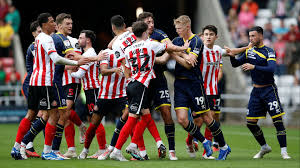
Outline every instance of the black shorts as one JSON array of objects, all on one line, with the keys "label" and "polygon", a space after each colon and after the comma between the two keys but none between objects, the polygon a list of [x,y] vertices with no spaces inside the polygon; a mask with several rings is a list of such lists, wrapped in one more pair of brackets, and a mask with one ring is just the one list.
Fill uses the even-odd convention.
[{"label": "black shorts", "polygon": [[94,108],[94,113],[103,115],[104,116],[110,113],[114,114],[116,116],[120,115],[125,108],[128,103],[127,102],[127,98],[125,97],[121,97],[123,98],[111,99],[97,99],[96,106]]},{"label": "black shorts", "polygon": [[54,93],[54,97],[55,99],[58,103],[58,109],[66,109],[67,107],[66,100],[66,96],[63,91],[63,87],[61,83],[59,82],[53,82]]},{"label": "black shorts", "polygon": [[137,81],[133,81],[129,83],[126,89],[128,99],[129,107],[129,112],[133,114],[141,114],[141,110],[144,109],[148,109],[150,108],[150,104],[148,100],[148,88],[144,85],[141,83]]},{"label": "black shorts", "polygon": [[210,109],[216,113],[219,114],[221,112],[220,109],[220,101],[221,103],[220,95],[207,95],[207,97]]},{"label": "black shorts", "polygon": [[97,99],[97,97],[99,89],[97,88],[98,89],[93,89],[85,90],[86,102],[87,107],[88,109],[89,115],[93,115],[92,114],[94,111],[94,107],[96,103]]},{"label": "black shorts", "polygon": [[75,102],[77,98],[80,93],[81,88],[81,84],[79,83],[73,83],[63,86],[63,91],[65,95],[66,93],[66,100],[71,100],[71,101]]},{"label": "black shorts", "polygon": [[59,103],[55,101],[54,95],[54,91],[52,86],[29,86],[28,95],[28,109],[35,110],[33,111],[44,110],[49,110],[55,108],[57,108],[57,103]]},{"label": "black shorts", "polygon": [[159,75],[160,77],[152,79],[151,80],[150,82],[148,91],[149,95],[148,99],[151,103],[151,108],[157,110],[162,106],[171,106],[171,102],[169,93],[167,81],[164,75]]}]

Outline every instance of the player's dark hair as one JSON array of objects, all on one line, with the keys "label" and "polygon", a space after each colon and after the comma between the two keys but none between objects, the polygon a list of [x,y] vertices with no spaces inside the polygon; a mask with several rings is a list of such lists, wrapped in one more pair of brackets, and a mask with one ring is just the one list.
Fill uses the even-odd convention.
[{"label": "player's dark hair", "polygon": [[33,21],[30,25],[30,32],[35,32],[39,26],[39,25],[38,21]]},{"label": "player's dark hair", "polygon": [[37,18],[37,20],[39,24],[39,25],[41,28],[43,23],[47,23],[49,20],[48,21],[49,17],[51,17],[53,16],[49,13],[41,13]]},{"label": "player's dark hair", "polygon": [[132,30],[135,36],[138,37],[142,37],[142,34],[147,31],[148,27],[148,26],[145,22],[141,21],[136,21],[138,22],[134,22],[132,26]]},{"label": "player's dark hair", "polygon": [[149,17],[152,17],[154,20],[153,14],[150,12],[144,12],[142,13],[138,16],[137,21],[145,21],[143,20]]},{"label": "player's dark hair", "polygon": [[79,33],[82,34],[80,33],[85,33],[86,38],[89,38],[91,41],[93,45],[96,40],[96,36],[95,33],[91,30],[83,30]]},{"label": "player's dark hair", "polygon": [[212,25],[206,25],[202,30],[202,35],[206,29],[207,30],[211,31],[215,33],[216,36],[218,32],[218,31],[216,26]]},{"label": "player's dark hair", "polygon": [[250,28],[248,31],[248,32],[255,31],[258,33],[262,34],[263,36],[263,28],[259,26],[257,26]]},{"label": "player's dark hair", "polygon": [[70,14],[62,13],[56,16],[56,23],[58,24],[62,24],[63,20],[66,19],[72,19],[72,18]]},{"label": "player's dark hair", "polygon": [[123,28],[124,24],[125,24],[124,19],[121,15],[116,15],[112,17],[111,20],[111,24],[113,25],[118,29],[119,29]]}]

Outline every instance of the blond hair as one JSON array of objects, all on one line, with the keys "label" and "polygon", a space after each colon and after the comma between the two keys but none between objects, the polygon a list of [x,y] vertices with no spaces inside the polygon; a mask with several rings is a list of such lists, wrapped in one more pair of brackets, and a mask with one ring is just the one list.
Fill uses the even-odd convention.
[{"label": "blond hair", "polygon": [[182,15],[180,16],[176,19],[174,19],[174,25],[179,25],[177,24],[184,25],[191,25],[191,18],[190,20],[189,16],[185,15]]}]

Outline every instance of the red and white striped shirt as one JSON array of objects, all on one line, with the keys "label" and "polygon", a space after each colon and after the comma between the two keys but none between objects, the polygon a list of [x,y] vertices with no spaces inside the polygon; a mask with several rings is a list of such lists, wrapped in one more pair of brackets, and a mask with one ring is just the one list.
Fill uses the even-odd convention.
[{"label": "red and white striped shirt", "polygon": [[35,55],[33,63],[33,72],[31,76],[29,85],[32,86],[53,86],[54,65],[54,63],[50,57],[49,55],[54,52],[56,52],[56,51],[53,40],[51,36],[46,34],[42,32],[36,37],[35,42]]},{"label": "red and white striped shirt", "polygon": [[200,71],[201,70],[204,82],[204,86],[206,94],[207,95],[217,95],[218,93],[218,76],[220,68],[220,66],[222,63],[222,55],[226,54],[226,51],[219,46],[214,44],[213,49],[207,48],[209,47],[204,46],[202,55],[202,59],[200,67]]},{"label": "red and white striped shirt", "polygon": [[[102,75],[100,79],[100,87],[98,97],[98,99],[114,99],[124,97],[126,96],[126,79],[124,75],[120,75],[116,73],[112,73],[112,74],[105,76]],[[115,55],[115,51],[107,49],[104,52],[110,53],[109,54],[108,60],[105,60],[101,61],[100,65],[105,64],[107,64],[108,67],[106,68],[110,69],[114,68],[121,67],[121,60],[118,60],[117,56]]]},{"label": "red and white striped shirt", "polygon": [[114,42],[112,46],[112,49],[117,52],[116,55],[119,61],[120,60],[121,60],[125,58],[125,55],[124,55],[126,48],[127,48],[132,45],[132,44],[136,42],[136,37],[132,32],[128,31],[125,32],[118,36],[116,40]]},{"label": "red and white striped shirt", "polygon": [[[63,79],[62,77],[63,84],[62,84],[63,86],[73,83],[79,83],[79,84],[81,83],[81,79],[76,78],[72,77],[68,70],[64,70]],[[74,51],[80,54],[82,54],[81,48],[80,48],[78,44],[78,40],[75,38],[68,36],[67,37],[71,43],[72,48],[73,46]]]},{"label": "red and white striped shirt", "polygon": [[153,67],[155,60],[155,56],[159,53],[163,52],[167,47],[167,45],[166,44],[148,40],[147,41],[143,41],[137,42],[133,44],[125,50],[125,54],[126,62],[125,66],[131,70],[131,78],[140,82],[146,86],[147,88],[149,84],[151,79],[156,78],[153,68]]},{"label": "red and white striped shirt", "polygon": [[[98,62],[92,62],[88,64],[80,66],[78,71],[76,72],[71,73],[71,76],[77,78],[81,78],[82,80],[83,88],[84,90],[95,89],[100,87],[99,74],[100,71]],[[89,48],[86,52],[83,53],[83,56],[89,57],[91,56],[95,56],[97,55],[94,49],[93,48]]]}]

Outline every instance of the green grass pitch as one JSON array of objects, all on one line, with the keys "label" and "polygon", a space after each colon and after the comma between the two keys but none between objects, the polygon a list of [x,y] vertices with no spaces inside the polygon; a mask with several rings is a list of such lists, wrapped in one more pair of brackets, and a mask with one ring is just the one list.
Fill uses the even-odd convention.
[{"label": "green grass pitch", "polygon": [[[71,167],[94,168],[98,167],[102,168],[107,167],[111,167],[116,168],[120,167],[131,168],[174,168],[181,167],[188,168],[192,167],[205,168],[278,168],[300,168],[300,132],[299,128],[287,128],[287,135],[288,151],[292,159],[288,160],[282,160],[280,153],[280,148],[276,138],[276,132],[274,127],[262,127],[267,142],[272,148],[272,152],[266,155],[263,159],[257,160],[251,159],[259,151],[259,146],[245,125],[222,125],[223,132],[226,140],[232,149],[231,153],[226,161],[205,160],[201,159],[203,148],[200,148],[196,158],[189,158],[185,148],[185,139],[187,134],[177,123],[175,136],[176,144],[176,153],[179,160],[177,161],[169,161],[168,158],[162,159],[158,159],[156,146],[154,140],[146,129],[144,137],[147,151],[150,158],[150,161],[140,161],[120,162],[111,160],[101,161],[88,159],[86,160],[79,160],[75,159],[62,161],[44,161],[40,159],[17,160],[13,160],[10,155],[10,151],[14,143],[18,124],[0,124],[0,163],[2,168],[47,168],[67,168]],[[43,143],[43,135],[39,134],[34,143],[38,153],[42,153]],[[111,124],[105,125],[107,143],[109,143],[115,126]],[[81,152],[83,145],[79,143],[78,130],[76,127],[76,134],[75,139],[77,154]],[[159,131],[165,145],[168,146],[167,140],[164,131],[163,124],[158,124]],[[90,155],[97,151],[97,143],[95,137],[90,149]],[[63,138],[61,149],[63,154],[67,149],[65,139]],[[130,159],[129,155],[125,153],[124,149],[129,144],[129,139],[123,148],[123,153],[126,158]],[[219,154],[214,153],[214,157]]]}]

